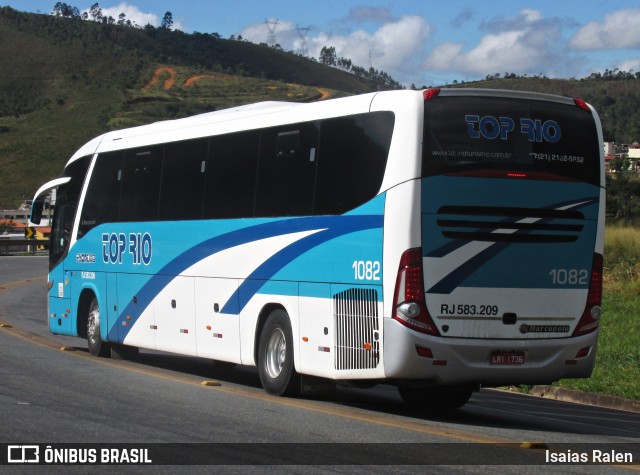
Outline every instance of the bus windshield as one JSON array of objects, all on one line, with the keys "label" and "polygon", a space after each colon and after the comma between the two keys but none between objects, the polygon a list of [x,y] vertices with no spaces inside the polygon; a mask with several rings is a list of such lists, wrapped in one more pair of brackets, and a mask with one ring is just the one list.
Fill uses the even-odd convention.
[{"label": "bus windshield", "polygon": [[452,173],[472,176],[501,177],[505,173],[521,173],[523,177],[576,181],[598,185],[600,176],[598,137],[594,121],[590,112],[573,104],[525,99],[494,97],[451,97],[443,96],[425,102],[423,162],[423,177]]}]

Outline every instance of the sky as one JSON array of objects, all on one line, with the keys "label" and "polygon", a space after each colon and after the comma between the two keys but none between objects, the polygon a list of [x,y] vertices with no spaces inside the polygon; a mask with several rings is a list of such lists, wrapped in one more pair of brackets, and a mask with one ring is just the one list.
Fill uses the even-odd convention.
[{"label": "sky", "polygon": [[[318,58],[322,47],[335,47],[337,56],[351,59],[353,64],[386,72],[403,85],[430,86],[449,84],[453,82],[483,79],[488,75],[515,73],[519,75],[542,75],[554,78],[579,78],[607,70],[640,71],[640,0],[465,0],[354,0],[136,0],[98,1],[103,13],[117,18],[120,13],[141,26],[149,23],[158,27],[166,11],[171,12],[175,28],[185,32],[218,33],[222,38],[239,37],[257,43],[267,43],[270,27],[274,32],[277,43],[286,51],[302,52],[305,44],[309,57]],[[51,13],[56,0],[0,0],[0,5],[35,13]],[[66,2],[84,12],[97,0],[70,0]]]}]

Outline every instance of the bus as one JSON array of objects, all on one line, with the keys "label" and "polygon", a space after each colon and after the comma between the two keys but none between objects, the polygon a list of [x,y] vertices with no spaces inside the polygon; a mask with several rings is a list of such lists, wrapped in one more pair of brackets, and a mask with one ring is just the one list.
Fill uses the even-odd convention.
[{"label": "bus", "polygon": [[265,102],[106,133],[82,146],[69,160],[61,176],[42,186],[35,195],[31,221],[37,222],[48,190],[57,189],[51,236],[48,282],[48,320],[51,333],[86,337],[91,355],[108,356],[110,351],[144,348],[256,367],[265,391],[277,395],[299,393],[303,378],[367,387],[379,383],[395,385],[406,403],[421,408],[459,408],[481,387],[550,383],[559,379],[590,377],[594,363],[601,310],[605,189],[602,131],[596,111],[582,100],[528,92],[434,87],[423,91],[386,91],[310,103]]}]

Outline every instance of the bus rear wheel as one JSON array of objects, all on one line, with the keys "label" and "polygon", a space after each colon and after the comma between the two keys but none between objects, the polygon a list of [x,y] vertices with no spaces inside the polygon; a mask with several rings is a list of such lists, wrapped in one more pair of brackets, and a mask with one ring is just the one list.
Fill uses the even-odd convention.
[{"label": "bus rear wheel", "polygon": [[476,388],[468,386],[432,387],[419,387],[399,386],[398,389],[401,396],[405,403],[413,409],[429,412],[444,411],[449,411],[457,409],[465,405],[468,401]]},{"label": "bus rear wheel", "polygon": [[110,356],[110,349],[108,344],[102,340],[100,332],[100,311],[96,297],[94,296],[89,307],[87,318],[87,341],[90,354],[94,356],[105,357]]},{"label": "bus rear wheel", "polygon": [[276,309],[271,312],[266,321],[260,336],[258,351],[258,369],[261,382],[266,392],[273,395],[286,395],[293,396],[300,393],[300,379],[294,368],[293,353],[293,341],[290,321],[287,313],[282,309]]}]

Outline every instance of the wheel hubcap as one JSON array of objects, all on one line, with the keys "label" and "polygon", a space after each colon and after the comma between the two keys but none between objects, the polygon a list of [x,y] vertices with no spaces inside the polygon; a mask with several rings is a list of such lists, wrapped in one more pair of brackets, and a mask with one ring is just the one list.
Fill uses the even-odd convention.
[{"label": "wheel hubcap", "polygon": [[276,328],[270,334],[266,349],[266,369],[270,377],[275,379],[281,374],[286,358],[286,340],[284,334],[281,329]]},{"label": "wheel hubcap", "polygon": [[88,315],[87,324],[87,335],[92,344],[97,342],[97,335],[99,331],[99,321],[100,317],[98,309],[94,307],[90,311]]}]

